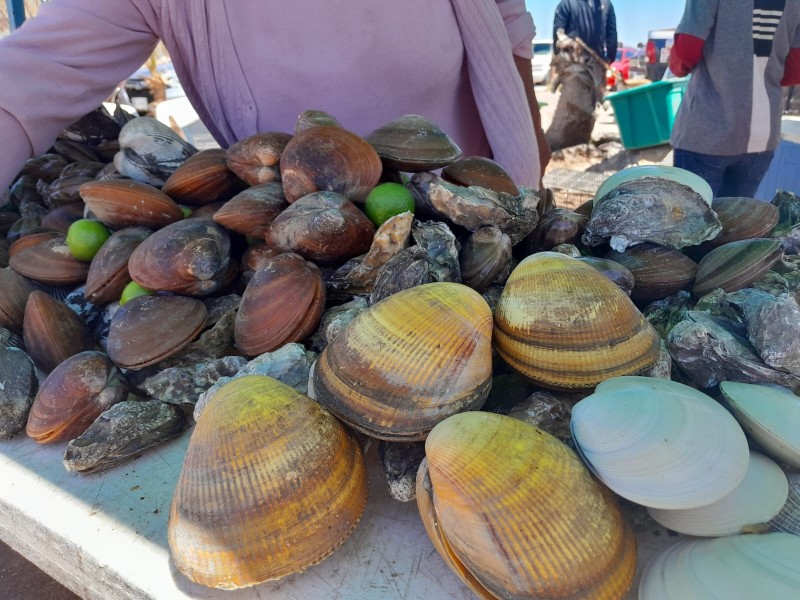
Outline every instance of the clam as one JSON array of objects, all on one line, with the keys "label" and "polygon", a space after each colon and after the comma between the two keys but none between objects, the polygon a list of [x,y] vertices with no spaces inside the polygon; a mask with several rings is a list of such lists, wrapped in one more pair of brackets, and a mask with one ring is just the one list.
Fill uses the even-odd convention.
[{"label": "clam", "polygon": [[227,167],[240,178],[252,186],[280,180],[279,161],[284,148],[292,138],[291,134],[279,132],[267,132],[254,135],[239,141],[231,146],[227,151]]},{"label": "clam", "polygon": [[767,238],[754,238],[752,239],[730,242],[714,249],[699,262],[692,293],[699,297],[704,295],[719,287],[728,293],[745,288],[758,279],[776,263],[783,256],[783,247],[779,240]]},{"label": "clam", "polygon": [[263,239],[267,228],[283,210],[289,206],[280,183],[273,182],[252,187],[239,193],[223,205],[212,217],[214,222],[230,230],[255,239]]},{"label": "clam", "polygon": [[768,521],[777,515],[785,503],[788,496],[788,484],[786,475],[776,463],[761,454],[751,451],[749,465],[744,479],[732,492],[716,502],[701,507],[689,509],[669,510],[649,508],[648,513],[657,522],[670,530],[689,535],[705,537],[715,537],[745,533],[763,528]]},{"label": "clam", "polygon": [[87,300],[96,304],[105,304],[119,299],[124,288],[131,280],[128,268],[128,261],[135,248],[145,240],[152,232],[146,228],[138,227],[128,227],[113,233],[100,249],[92,260],[87,277],[84,293]]},{"label": "clam", "polygon": [[22,331],[25,306],[29,295],[34,289],[30,282],[9,267],[0,269],[0,316],[0,326],[18,333]]},{"label": "clam", "polygon": [[611,494],[593,479],[573,451],[556,438],[533,426],[511,418],[489,413],[469,412],[449,417],[434,428],[425,442],[426,459],[417,476],[417,502],[425,528],[438,552],[459,576],[480,598],[622,598],[631,584],[636,562],[635,540]]},{"label": "clam", "polygon": [[42,217],[41,224],[42,227],[66,234],[71,224],[75,221],[83,218],[85,205],[81,202],[74,202],[51,210]]},{"label": "clam", "polygon": [[542,215],[533,231],[521,243],[521,250],[527,255],[535,252],[551,250],[552,248],[561,244],[578,242],[585,229],[588,219],[584,216],[566,209],[554,208]]},{"label": "clam", "polygon": [[36,290],[29,294],[24,314],[23,337],[26,349],[37,366],[43,371],[48,373],[65,360],[74,355],[94,348],[91,335],[82,320],[71,310],[62,303],[43,292]]},{"label": "clam", "polygon": [[70,176],[66,177],[62,176],[47,186],[42,186],[40,193],[46,206],[56,208],[73,203],[81,202],[80,187],[85,183],[94,181],[94,177],[78,176]]},{"label": "clam", "polygon": [[31,177],[34,182],[42,180],[49,184],[60,176],[61,171],[70,161],[62,156],[54,153],[45,153],[27,160],[20,171],[20,175],[27,175]]},{"label": "clam", "polygon": [[295,123],[294,130],[296,134],[313,127],[322,126],[332,126],[341,127],[341,125],[335,117],[321,110],[306,110],[299,115]]},{"label": "clam", "polygon": [[108,180],[88,183],[81,186],[81,195],[87,207],[97,219],[112,229],[117,229],[133,226],[140,226],[156,229],[183,219],[183,211],[169,196],[149,185],[131,180]]},{"label": "clam", "polygon": [[12,225],[21,218],[20,217],[19,213],[13,210],[3,208],[0,212],[0,239],[7,242],[6,236]]},{"label": "clam", "polygon": [[168,126],[150,117],[140,117],[130,121],[123,126],[118,137],[120,150],[114,157],[114,164],[120,173],[136,181],[160,187],[184,161],[198,151],[184,140]]},{"label": "clam", "polygon": [[586,256],[588,257],[578,257],[578,260],[591,266],[614,283],[629,296],[630,296],[636,282],[634,276],[628,268],[616,261],[605,258]]},{"label": "clam", "polygon": [[100,143],[110,140],[116,140],[120,134],[121,126],[103,105],[97,108],[82,117],[64,129],[59,134],[59,139],[74,140],[96,146]]},{"label": "clam", "polygon": [[60,176],[63,177],[88,177],[95,178],[105,166],[103,162],[91,161],[79,161],[71,163],[62,169]]},{"label": "clam", "polygon": [[112,317],[107,344],[108,353],[113,362],[123,368],[137,370],[157,363],[176,354],[191,343],[201,332],[206,323],[207,311],[203,303],[196,299],[180,296],[141,296],[131,300],[117,310]]},{"label": "clam", "polygon": [[211,588],[233,589],[247,587],[305,570],[330,555],[350,535],[359,522],[366,503],[368,484],[365,462],[359,444],[336,419],[309,398],[269,377],[245,376],[228,383],[213,396],[193,432],[172,501],[168,529],[170,551],[177,568],[191,580]]},{"label": "clam", "polygon": [[644,303],[662,299],[672,295],[690,286],[694,280],[698,267],[694,261],[676,249],[652,243],[642,243],[628,248],[623,252],[611,250],[605,254],[605,258],[615,261],[628,269],[633,276],[635,283],[630,297],[635,301]]},{"label": "clam", "polygon": [[311,193],[298,200],[274,219],[268,228],[265,237],[268,245],[283,252],[294,252],[321,265],[342,263],[369,250],[375,231],[373,223],[347,198],[336,192],[325,191]]},{"label": "clam", "polygon": [[762,385],[725,381],[720,384],[720,390],[744,429],[759,445],[765,453],[796,468],[800,468],[800,398],[789,392]]},{"label": "clam", "polygon": [[576,259],[554,252],[542,252],[527,257],[511,272],[495,312],[494,345],[501,357],[516,371],[542,386],[555,389],[590,388],[608,378],[636,373],[654,363],[659,353],[659,336],[621,289],[590,266]]},{"label": "clam", "polygon": [[771,528],[775,531],[780,531],[794,534],[800,536],[800,472],[793,471],[787,473],[787,478],[789,486],[789,491],[787,501],[776,516],[770,522]]},{"label": "clam", "polygon": [[408,114],[399,117],[373,131],[365,137],[375,149],[386,167],[400,171],[415,172],[432,170],[446,166],[462,156],[462,151],[450,137],[438,126],[423,116],[412,114]]},{"label": "clam", "polygon": [[223,149],[215,148],[201,151],[185,160],[168,178],[161,189],[162,192],[179,203],[191,206],[201,206],[220,201],[225,201],[244,188],[245,184],[227,167],[227,152]]},{"label": "clam", "polygon": [[749,450],[744,433],[734,418],[716,401],[695,389],[676,382],[645,377],[618,377],[599,384],[593,394],[577,403],[572,409],[571,428],[575,443],[583,459],[601,481],[617,494],[644,506],[661,509],[693,509],[717,502],[734,490],[744,479],[749,464]]},{"label": "clam", "polygon": [[250,276],[269,260],[281,254],[281,252],[264,244],[249,246],[242,256],[242,261],[241,265],[243,274],[250,274]]},{"label": "clam", "polygon": [[39,443],[49,443],[73,439],[83,433],[101,413],[127,396],[127,386],[121,379],[120,373],[105,354],[93,351],[85,351],[70,357],[56,367],[41,384],[28,417],[26,434]]},{"label": "clam", "polygon": [[488,158],[480,156],[461,157],[442,168],[442,178],[451,183],[467,187],[472,186],[479,186],[497,192],[503,192],[513,196],[518,195],[519,191],[509,174],[496,162]]},{"label": "clam", "polygon": [[331,191],[343,195],[350,201],[363,203],[367,195],[379,181],[382,169],[381,161],[372,146],[359,136],[340,127],[330,126],[318,126],[303,131],[295,135],[286,145],[280,157],[281,178],[287,200],[291,203],[308,194],[320,191]]},{"label": "clam", "polygon": [[56,233],[41,226],[42,215],[38,214],[31,216],[24,216],[15,221],[9,229],[6,235],[6,241],[13,244],[23,238],[32,236],[39,233]]},{"label": "clam", "polygon": [[128,262],[128,269],[132,280],[149,290],[169,291],[189,295],[202,295],[211,293],[218,289],[226,282],[231,264],[230,255],[230,239],[226,231],[209,220],[196,220],[192,219],[173,223],[153,233],[134,249]]},{"label": "clam", "polygon": [[462,283],[480,292],[484,290],[495,281],[509,274],[511,262],[511,239],[494,226],[485,226],[470,234],[461,247],[459,255]]},{"label": "clam", "polygon": [[286,253],[264,261],[245,289],[236,318],[235,335],[236,347],[248,356],[256,356],[265,352],[272,352],[287,343],[302,341],[316,329],[325,307],[325,287],[320,269],[297,254]]},{"label": "clam", "polygon": [[722,231],[713,239],[709,243],[716,247],[730,242],[753,238],[767,237],[779,221],[779,211],[777,207],[769,203],[751,198],[737,197],[723,197],[713,199],[712,206],[723,226]]},{"label": "clam", "polygon": [[758,598],[773,600],[794,600],[800,587],[800,569],[797,558],[800,554],[800,537],[784,533],[772,533],[763,535],[740,535],[708,540],[687,540],[674,544],[653,559],[644,570],[639,588],[639,598],[650,600],[746,600]]},{"label": "clam", "polygon": [[325,349],[317,361],[312,378],[315,398],[350,426],[371,436],[391,441],[415,441],[423,439],[434,425],[451,414],[481,407],[491,387],[491,313],[488,306],[478,293],[463,285],[451,283],[432,283],[399,292],[374,305],[356,317]]},{"label": "clam", "polygon": [[66,243],[66,235],[56,233],[43,233],[18,240],[9,248],[9,266],[20,275],[37,282],[52,285],[67,285],[84,283],[88,274],[89,264],[79,260],[72,255]]},{"label": "clam", "polygon": [[34,400],[38,386],[38,381],[34,364],[30,357],[21,349],[0,345],[0,404],[0,439],[10,439],[24,429],[30,408]]},{"label": "clam", "polygon": [[94,150],[89,145],[84,142],[66,139],[68,140],[57,140],[53,143],[52,148],[54,152],[63,156],[70,162],[87,161],[100,161],[100,158]]}]

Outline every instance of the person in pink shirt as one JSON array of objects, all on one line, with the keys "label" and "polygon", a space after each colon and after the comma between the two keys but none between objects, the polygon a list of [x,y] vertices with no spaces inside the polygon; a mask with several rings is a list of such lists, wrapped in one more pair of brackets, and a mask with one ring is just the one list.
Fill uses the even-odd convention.
[{"label": "person in pink shirt", "polygon": [[550,153],[542,132],[531,75],[531,41],[536,30],[522,0],[329,0],[324,2],[261,0],[102,0],[53,0],[41,6],[39,14],[0,42],[0,138],[5,149],[0,158],[0,189],[6,188],[27,158],[45,152],[63,128],[97,106],[115,86],[144,62],[160,38],[167,47],[182,85],[205,125],[224,148],[242,138],[264,131],[291,131],[297,115],[305,109],[320,109],[332,114],[347,128],[363,136],[401,114],[418,113],[437,123],[460,145],[465,155],[491,156],[508,170],[518,185],[538,186]]}]

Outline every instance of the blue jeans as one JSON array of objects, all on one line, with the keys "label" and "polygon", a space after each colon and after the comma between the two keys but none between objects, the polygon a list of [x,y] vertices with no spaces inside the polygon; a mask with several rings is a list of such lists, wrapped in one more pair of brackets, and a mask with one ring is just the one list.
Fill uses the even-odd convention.
[{"label": "blue jeans", "polygon": [[714,197],[744,197],[753,198],[772,161],[774,151],[769,151],[729,156],[721,156],[697,153],[675,148],[673,165],[692,172],[706,180],[712,189]]}]

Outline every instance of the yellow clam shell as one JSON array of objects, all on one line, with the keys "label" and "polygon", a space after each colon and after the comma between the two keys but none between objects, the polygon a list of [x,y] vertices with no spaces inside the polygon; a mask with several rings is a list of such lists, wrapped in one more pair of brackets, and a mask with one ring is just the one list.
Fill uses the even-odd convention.
[{"label": "yellow clam shell", "polygon": [[658,357],[659,335],[632,302],[615,284],[587,264],[565,255],[553,252],[540,252],[525,258],[510,275],[495,311],[494,344],[501,357],[515,370],[542,386],[557,389],[590,388],[607,378],[635,373],[653,364]]},{"label": "yellow clam shell", "polygon": [[480,407],[489,393],[492,374],[491,344],[492,318],[489,306],[477,292],[463,285],[454,283],[431,283],[399,292],[374,305],[355,319],[326,348],[317,361],[312,378],[314,394],[317,400],[350,426],[379,439],[402,441],[422,440],[436,423],[455,413]]},{"label": "yellow clam shell", "polygon": [[530,598],[543,599],[571,598],[621,599],[632,582],[636,558],[635,539],[608,490],[595,481],[574,452],[554,437],[521,421],[493,413],[469,412],[452,416],[435,427],[426,440],[426,459],[417,476],[417,499],[421,516],[433,544],[451,567],[481,598]]},{"label": "yellow clam shell", "polygon": [[334,417],[310,399],[272,378],[254,375],[235,379],[220,389],[207,404],[191,438],[170,511],[168,535],[172,557],[179,570],[191,580],[210,587],[228,589],[247,587],[299,572],[329,556],[351,533],[360,519],[366,503],[368,485],[365,462],[360,446]]}]

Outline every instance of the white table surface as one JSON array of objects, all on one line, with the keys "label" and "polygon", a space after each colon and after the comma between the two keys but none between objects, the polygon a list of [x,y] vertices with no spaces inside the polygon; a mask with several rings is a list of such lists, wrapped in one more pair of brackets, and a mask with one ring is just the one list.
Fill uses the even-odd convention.
[{"label": "white table surface", "polygon": [[[0,536],[9,545],[86,600],[145,599],[182,599],[359,600],[465,600],[476,598],[437,555],[422,526],[415,503],[399,503],[390,497],[373,447],[367,454],[370,479],[370,495],[362,520],[350,538],[333,555],[306,572],[244,590],[228,592],[195,585],[177,571],[170,558],[166,534],[169,506],[190,434],[186,432],[176,440],[149,451],[136,460],[97,475],[82,475],[66,472],[61,461],[65,444],[41,446],[21,435],[10,441],[0,441]],[[636,575],[656,549],[676,538],[652,533],[651,523],[637,529],[640,562]],[[627,598],[636,598],[637,580]]]}]

